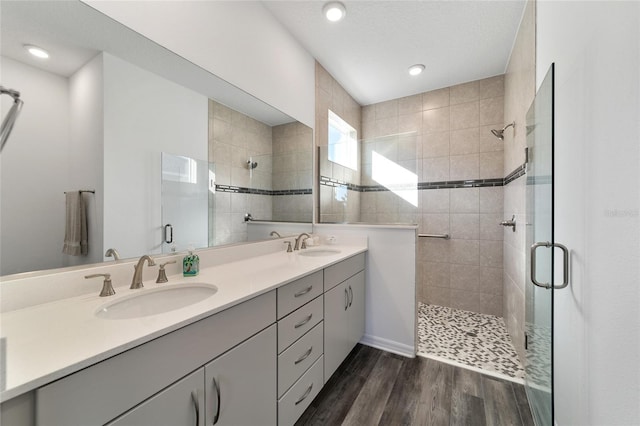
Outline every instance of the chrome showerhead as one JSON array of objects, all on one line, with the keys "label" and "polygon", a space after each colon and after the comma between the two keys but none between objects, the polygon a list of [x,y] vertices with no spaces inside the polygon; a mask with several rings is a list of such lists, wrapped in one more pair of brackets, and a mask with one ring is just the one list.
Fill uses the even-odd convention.
[{"label": "chrome showerhead", "polygon": [[497,138],[502,141],[504,140],[504,131],[509,127],[515,127],[515,122],[513,122],[511,123],[506,125],[501,129],[499,130],[495,129],[491,129],[491,133]]}]

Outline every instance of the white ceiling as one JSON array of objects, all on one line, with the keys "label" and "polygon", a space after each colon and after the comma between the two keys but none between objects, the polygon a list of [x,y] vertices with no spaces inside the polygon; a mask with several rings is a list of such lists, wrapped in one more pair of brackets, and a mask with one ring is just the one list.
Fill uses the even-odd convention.
[{"label": "white ceiling", "polygon": [[[102,50],[167,79],[197,92],[272,126],[294,121],[294,119],[183,58],[160,46],[79,1],[3,1],[0,16],[0,55],[64,77],[69,77]],[[47,50],[51,57],[45,61],[34,58],[23,48],[23,44],[34,44]]]},{"label": "white ceiling", "polygon": [[[463,1],[379,1],[375,0],[343,1],[347,11],[346,18],[337,23],[328,22],[321,13],[325,1],[279,1],[263,0],[264,5],[362,106],[501,74],[505,71],[525,6],[525,0]],[[407,68],[416,63],[426,64],[426,70],[420,76],[410,77]]]}]

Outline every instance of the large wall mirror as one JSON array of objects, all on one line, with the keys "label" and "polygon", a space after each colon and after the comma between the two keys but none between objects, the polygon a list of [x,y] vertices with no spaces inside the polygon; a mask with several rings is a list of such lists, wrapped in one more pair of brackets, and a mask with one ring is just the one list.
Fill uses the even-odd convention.
[{"label": "large wall mirror", "polygon": [[[10,137],[0,155],[0,275],[103,262],[106,248],[115,248],[122,258],[182,251],[188,248],[245,242],[252,239],[251,222],[245,222],[245,215],[263,221],[307,223],[310,232],[312,217],[312,130],[277,110],[78,1],[3,1],[0,11],[1,86],[20,91],[24,105]],[[62,253],[67,218],[65,192],[81,192],[87,215],[88,255],[73,256]],[[24,47],[28,44],[38,46],[50,52],[47,60],[31,56]],[[1,110],[3,118],[13,103],[9,96],[3,96]]]}]

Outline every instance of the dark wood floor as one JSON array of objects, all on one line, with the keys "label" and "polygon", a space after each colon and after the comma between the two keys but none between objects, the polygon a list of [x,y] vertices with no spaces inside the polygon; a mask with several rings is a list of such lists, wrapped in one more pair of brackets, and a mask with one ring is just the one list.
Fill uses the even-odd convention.
[{"label": "dark wood floor", "polygon": [[523,386],[429,359],[418,357],[410,359],[358,344],[298,421],[297,425],[497,425],[534,425]]}]

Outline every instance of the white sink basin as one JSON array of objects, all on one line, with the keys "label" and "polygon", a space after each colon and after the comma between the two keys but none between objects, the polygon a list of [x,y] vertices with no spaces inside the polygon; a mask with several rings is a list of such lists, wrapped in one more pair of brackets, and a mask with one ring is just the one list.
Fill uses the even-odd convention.
[{"label": "white sink basin", "polygon": [[312,257],[319,257],[335,255],[340,253],[341,251],[337,249],[321,248],[317,249],[310,249],[300,250],[298,254],[301,256]]},{"label": "white sink basin", "polygon": [[182,308],[202,301],[209,297],[213,296],[217,291],[217,287],[213,285],[204,283],[189,283],[185,284],[177,284],[155,289],[146,289],[139,292],[102,305],[95,313],[97,317],[105,319],[130,319],[144,317],[168,312]]}]

